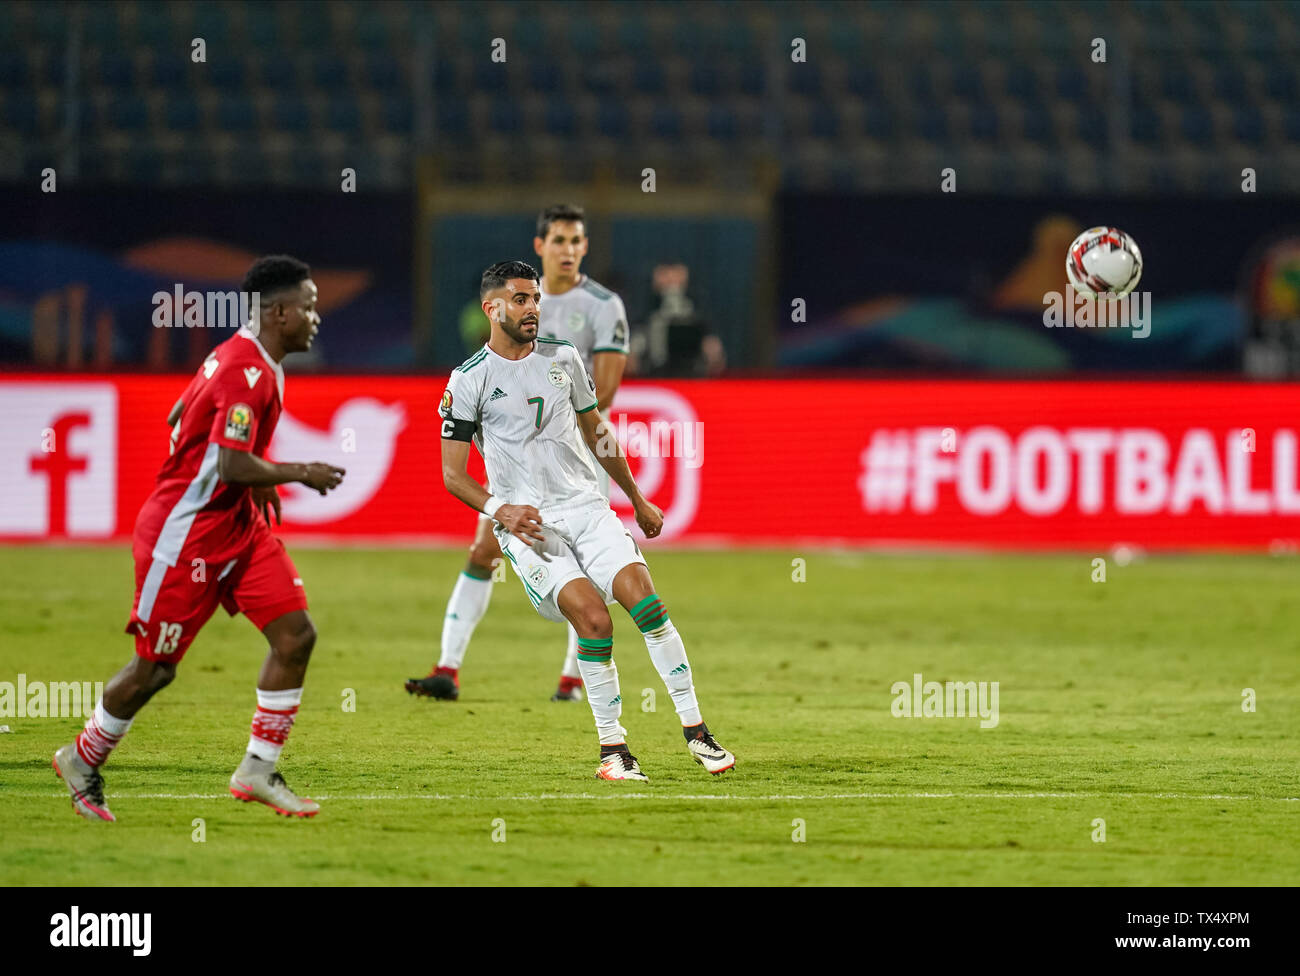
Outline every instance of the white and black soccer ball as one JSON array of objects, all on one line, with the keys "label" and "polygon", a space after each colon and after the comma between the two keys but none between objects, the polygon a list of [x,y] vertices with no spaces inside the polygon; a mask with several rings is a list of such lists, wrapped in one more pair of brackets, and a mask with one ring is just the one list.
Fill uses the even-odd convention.
[{"label": "white and black soccer ball", "polygon": [[1087,229],[1073,241],[1067,253],[1066,266],[1067,279],[1076,292],[1091,298],[1116,299],[1126,296],[1138,285],[1143,269],[1142,254],[1133,238],[1117,228],[1101,226]]}]

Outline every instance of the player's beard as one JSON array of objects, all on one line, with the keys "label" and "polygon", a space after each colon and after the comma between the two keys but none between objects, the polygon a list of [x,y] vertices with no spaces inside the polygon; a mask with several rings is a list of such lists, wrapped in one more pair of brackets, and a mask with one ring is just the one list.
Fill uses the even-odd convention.
[{"label": "player's beard", "polygon": [[500,324],[502,329],[510,339],[519,345],[525,345],[533,342],[537,335],[536,326],[539,326],[539,320],[533,323],[535,327],[532,334],[526,334],[523,327],[523,319],[527,316],[521,316],[519,320],[511,320],[507,314]]}]

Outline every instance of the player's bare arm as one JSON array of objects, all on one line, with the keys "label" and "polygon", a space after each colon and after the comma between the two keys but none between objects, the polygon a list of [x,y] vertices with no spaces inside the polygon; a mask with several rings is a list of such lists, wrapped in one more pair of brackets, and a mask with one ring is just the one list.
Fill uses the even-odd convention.
[{"label": "player's bare arm", "polygon": [[183,410],[184,402],[182,397],[177,400],[169,412],[166,423],[170,427],[174,427],[179,420]]},{"label": "player's bare arm", "polygon": [[[347,470],[324,463],[281,463],[269,462],[246,451],[234,450],[221,445],[218,457],[218,475],[224,483],[260,487],[273,487],[280,484],[301,483],[317,491],[323,495],[340,484]],[[278,513],[278,495],[275,507]]]},{"label": "player's bare arm", "polygon": [[663,521],[663,512],[642,495],[632,476],[624,454],[612,429],[606,424],[598,408],[577,414],[578,425],[588,447],[607,473],[633,503],[637,523],[647,538],[654,538],[661,532]]},{"label": "player's bare arm", "polygon": [[593,379],[596,385],[597,409],[603,414],[610,407],[620,385],[625,370],[627,355],[621,352],[596,352],[593,357]]},{"label": "player's bare arm", "polygon": [[[451,494],[476,511],[482,512],[491,494],[468,474],[469,442],[446,438],[442,442],[442,468],[444,485]],[[540,514],[534,506],[502,504],[492,514],[512,535],[529,545],[544,539]]]}]

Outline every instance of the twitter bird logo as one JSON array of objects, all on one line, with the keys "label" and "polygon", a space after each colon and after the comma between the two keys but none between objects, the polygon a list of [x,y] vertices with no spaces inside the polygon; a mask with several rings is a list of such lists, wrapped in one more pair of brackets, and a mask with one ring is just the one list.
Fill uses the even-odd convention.
[{"label": "twitter bird logo", "polygon": [[283,411],[267,453],[277,461],[323,462],[346,468],[348,474],[341,485],[324,497],[300,485],[281,485],[283,519],[286,524],[319,524],[341,519],[359,510],[373,498],[385,481],[393,462],[398,436],[407,425],[407,414],[403,403],[385,404],[372,398],[360,397],[347,400],[333,414],[328,432],[307,425]]}]

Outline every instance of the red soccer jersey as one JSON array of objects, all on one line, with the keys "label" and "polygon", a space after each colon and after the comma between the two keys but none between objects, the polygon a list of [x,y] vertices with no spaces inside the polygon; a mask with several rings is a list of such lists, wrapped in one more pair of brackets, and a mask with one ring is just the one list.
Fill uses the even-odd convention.
[{"label": "red soccer jersey", "polygon": [[284,373],[247,328],[241,328],[238,333],[211,352],[183,394],[181,415],[172,433],[172,453],[160,470],[154,490],[142,507],[135,526],[136,540],[153,546],[153,557],[174,567],[182,552],[202,554],[210,562],[228,557],[247,543],[257,515],[247,486],[226,484],[217,475],[218,448],[225,447],[264,457],[282,408]]}]

